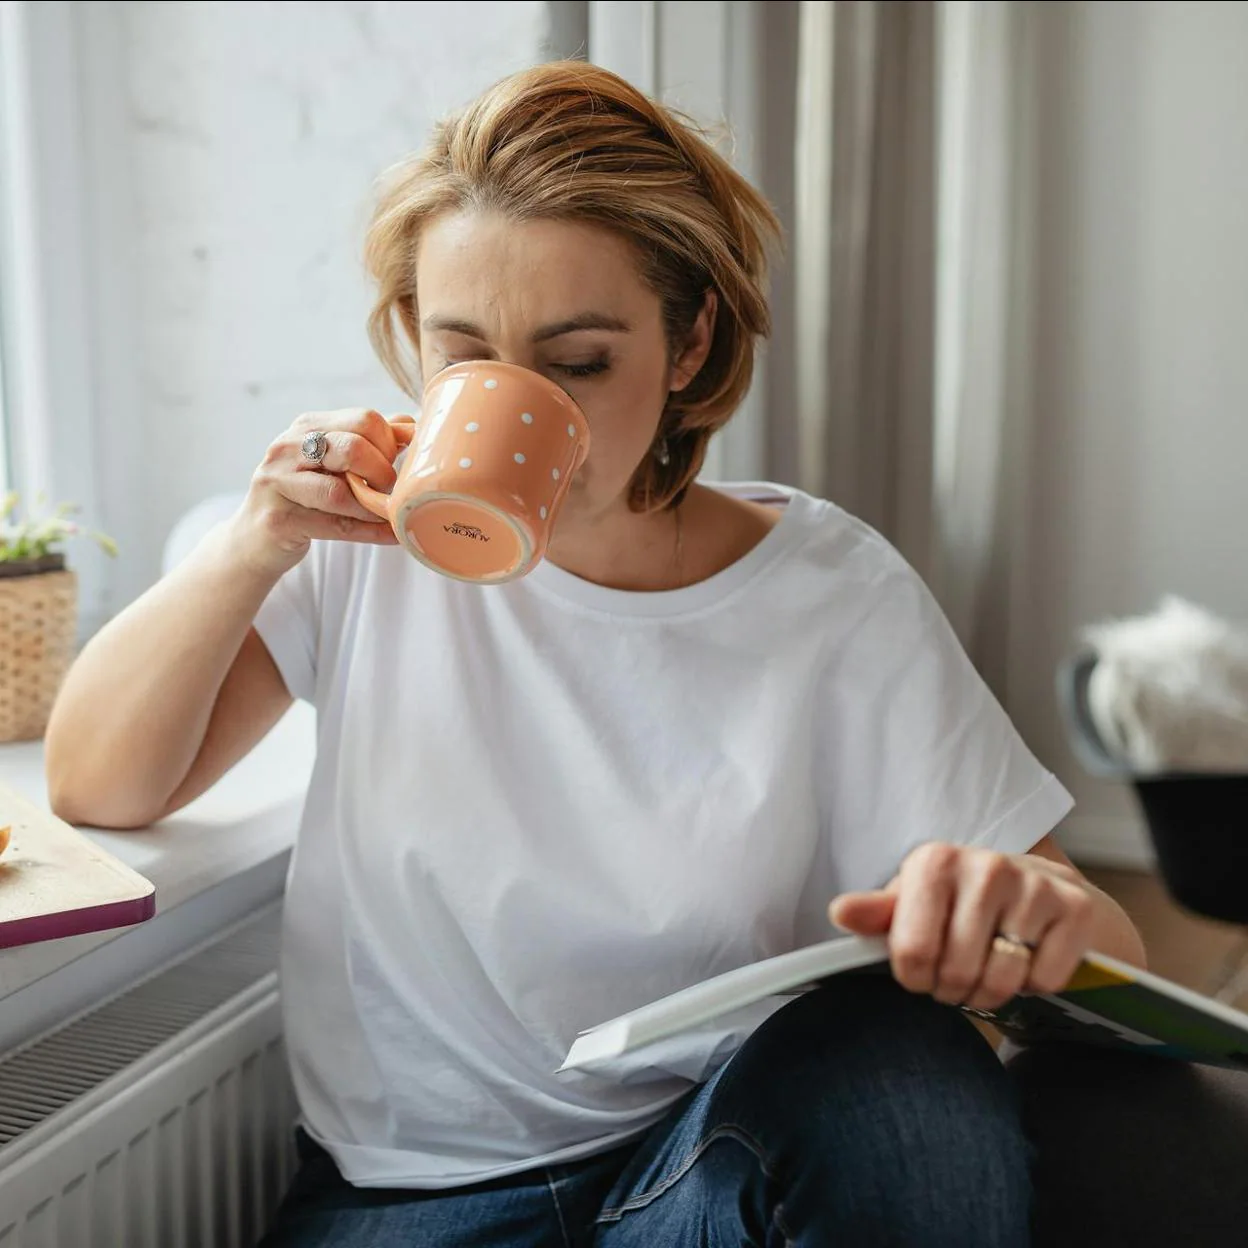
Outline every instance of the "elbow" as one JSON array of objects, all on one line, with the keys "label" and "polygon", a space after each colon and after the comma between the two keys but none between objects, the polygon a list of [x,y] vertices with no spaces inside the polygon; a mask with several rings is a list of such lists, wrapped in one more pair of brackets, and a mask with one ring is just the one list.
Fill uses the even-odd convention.
[{"label": "elbow", "polygon": [[92,760],[87,751],[74,749],[50,728],[45,741],[45,778],[49,808],[56,817],[69,824],[117,830],[132,830],[150,826],[163,812],[141,800],[141,795],[127,791],[121,778],[101,770],[101,760]]},{"label": "elbow", "polygon": [[160,817],[160,812],[150,812],[136,808],[128,809],[123,804],[110,801],[107,797],[93,796],[70,784],[55,784],[48,778],[48,798],[51,811],[58,818],[68,824],[111,830],[136,830],[148,827]]},{"label": "elbow", "polygon": [[75,781],[74,768],[68,764],[67,751],[62,748],[61,734],[57,731],[55,716],[44,737],[44,771],[48,805],[56,817],[70,824],[86,823],[90,821],[85,809],[80,787]]},{"label": "elbow", "polygon": [[163,815],[163,810],[137,803],[115,785],[85,783],[81,772],[67,774],[47,767],[47,786],[49,807],[56,817],[69,824],[111,830],[136,830],[148,827]]},{"label": "elbow", "polygon": [[52,770],[46,769],[46,779],[48,803],[51,812],[59,819],[70,824],[77,824],[90,822],[84,816],[81,806],[75,800],[75,795],[71,787],[60,781],[54,779]]}]

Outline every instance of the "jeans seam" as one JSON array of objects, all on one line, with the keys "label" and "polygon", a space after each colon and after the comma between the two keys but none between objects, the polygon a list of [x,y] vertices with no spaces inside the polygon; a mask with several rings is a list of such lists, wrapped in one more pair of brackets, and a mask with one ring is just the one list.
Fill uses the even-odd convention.
[{"label": "jeans seam", "polygon": [[784,1239],[784,1248],[793,1248],[795,1238],[782,1213],[783,1208],[782,1204],[778,1202],[773,1211],[773,1223],[780,1231]]},{"label": "jeans seam", "polygon": [[573,1248],[568,1232],[567,1226],[562,1212],[555,1181],[548,1169],[546,1175],[547,1183],[558,1220],[563,1242],[566,1248]]},{"label": "jeans seam", "polygon": [[[756,1161],[765,1177],[774,1182],[779,1178],[771,1168],[760,1145],[748,1131],[734,1124],[724,1124],[714,1129],[699,1141],[680,1167],[654,1187],[618,1206],[601,1209],[596,1222],[618,1221],[627,1213],[646,1207],[678,1183],[700,1159],[714,1142],[722,1138],[735,1139],[753,1153]],[[772,1214],[786,1239],[792,1239],[789,1233],[776,1214]]]}]

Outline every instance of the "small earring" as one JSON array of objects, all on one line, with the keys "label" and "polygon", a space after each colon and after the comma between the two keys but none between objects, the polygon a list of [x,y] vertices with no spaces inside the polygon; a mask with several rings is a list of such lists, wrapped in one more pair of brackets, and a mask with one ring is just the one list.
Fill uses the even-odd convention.
[{"label": "small earring", "polygon": [[655,457],[660,466],[666,467],[670,465],[671,459],[667,438],[662,438],[658,443],[654,452]]}]

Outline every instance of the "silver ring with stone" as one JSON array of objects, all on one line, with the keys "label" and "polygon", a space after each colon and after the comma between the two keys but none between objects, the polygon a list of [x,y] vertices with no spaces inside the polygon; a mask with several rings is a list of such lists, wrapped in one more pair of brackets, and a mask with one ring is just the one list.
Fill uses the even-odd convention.
[{"label": "silver ring with stone", "polygon": [[303,438],[301,444],[301,454],[304,459],[316,465],[321,464],[327,453],[329,447],[326,431],[315,431],[307,433]]}]

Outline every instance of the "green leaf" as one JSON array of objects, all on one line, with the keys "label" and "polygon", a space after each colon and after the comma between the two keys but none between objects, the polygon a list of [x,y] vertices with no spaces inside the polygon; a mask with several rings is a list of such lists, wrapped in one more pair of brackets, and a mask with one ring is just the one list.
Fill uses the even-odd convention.
[{"label": "green leaf", "polygon": [[81,511],[80,505],[66,501],[59,502],[49,514],[45,509],[45,496],[42,491],[36,495],[36,509],[21,519],[16,518],[21,498],[17,491],[9,491],[0,502],[0,562],[36,559],[59,551],[68,540],[80,536],[90,536],[109,557],[117,557],[118,547],[114,540],[102,532],[84,529],[70,518]]}]

